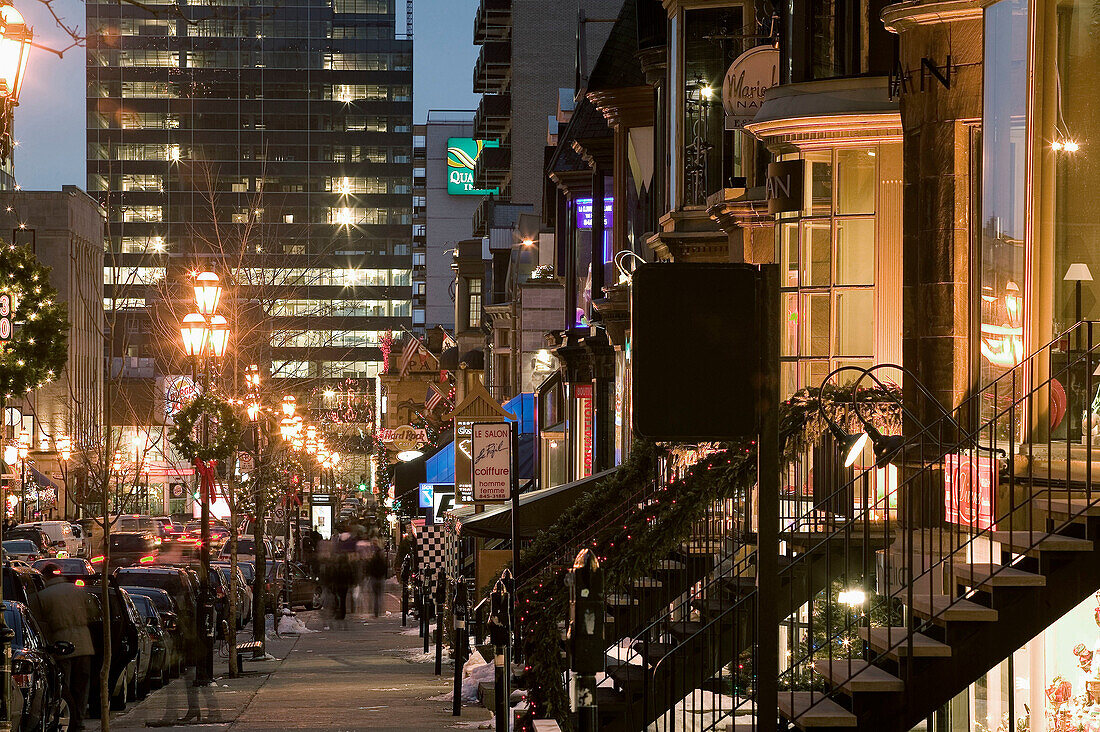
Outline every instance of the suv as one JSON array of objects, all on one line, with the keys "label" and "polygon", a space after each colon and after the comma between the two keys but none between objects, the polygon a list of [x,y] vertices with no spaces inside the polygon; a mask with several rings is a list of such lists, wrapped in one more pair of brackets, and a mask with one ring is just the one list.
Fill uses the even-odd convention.
[{"label": "suv", "polygon": [[2,584],[3,598],[21,603],[30,609],[32,615],[39,617],[41,612],[38,602],[38,593],[44,589],[45,583],[43,576],[37,570],[24,566],[14,566],[6,563],[3,567],[3,580]]},{"label": "suv", "polygon": [[79,555],[82,545],[81,540],[74,535],[71,524],[66,521],[42,521],[17,525],[16,529],[27,528],[35,528],[41,530],[48,538],[50,542],[50,547],[55,553],[66,552],[68,556],[75,557]]},{"label": "suv", "polygon": [[56,555],[56,549],[51,546],[51,541],[47,534],[39,528],[28,526],[22,526],[10,529],[3,532],[2,537],[4,541],[20,539],[28,540],[32,542],[36,545],[40,557],[47,557]]},{"label": "suv", "polygon": [[147,587],[165,590],[172,598],[176,606],[181,635],[184,641],[182,647],[185,653],[196,651],[198,636],[198,585],[188,570],[180,567],[154,566],[121,567],[114,572],[114,576],[122,586]]},{"label": "suv", "polygon": [[148,533],[123,532],[110,534],[110,543],[109,568],[125,567],[131,565],[152,563],[156,561],[159,551],[153,536]]}]

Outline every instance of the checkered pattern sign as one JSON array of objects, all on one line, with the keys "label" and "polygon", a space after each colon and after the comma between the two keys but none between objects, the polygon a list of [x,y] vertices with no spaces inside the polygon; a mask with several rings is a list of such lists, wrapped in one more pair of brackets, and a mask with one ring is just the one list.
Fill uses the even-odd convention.
[{"label": "checkered pattern sign", "polygon": [[425,526],[421,520],[413,524],[416,540],[417,561],[421,571],[430,570],[434,573],[441,568],[446,568],[446,557],[447,531],[445,525],[429,524]]}]

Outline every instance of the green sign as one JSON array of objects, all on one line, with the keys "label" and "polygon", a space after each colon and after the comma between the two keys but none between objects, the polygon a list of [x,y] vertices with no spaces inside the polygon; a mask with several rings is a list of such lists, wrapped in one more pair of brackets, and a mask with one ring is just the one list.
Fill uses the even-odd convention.
[{"label": "green sign", "polygon": [[482,195],[497,194],[500,189],[478,189],[474,187],[474,170],[477,160],[484,148],[498,148],[500,142],[476,140],[469,138],[449,138],[447,145],[448,193],[452,195]]}]

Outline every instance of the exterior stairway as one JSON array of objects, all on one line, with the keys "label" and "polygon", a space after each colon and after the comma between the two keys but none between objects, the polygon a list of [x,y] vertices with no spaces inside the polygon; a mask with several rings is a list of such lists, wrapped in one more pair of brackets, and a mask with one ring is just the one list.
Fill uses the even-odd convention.
[{"label": "exterior stairway", "polygon": [[[779,707],[782,728],[810,730],[857,729],[872,732],[906,731],[923,721],[1100,587],[1100,439],[1066,426],[1050,430],[1051,381],[1078,385],[1085,395],[1097,391],[1092,374],[1100,356],[1090,323],[1080,323],[967,400],[956,410],[911,436],[882,462],[896,466],[897,479],[884,479],[884,469],[868,468],[853,476],[838,470],[803,521],[785,525],[777,595],[782,625]],[[729,730],[752,729],[756,708],[754,674],[757,589],[752,554],[735,569],[717,568],[632,638],[631,653],[608,661],[610,687],[600,701],[613,702],[606,713],[601,707],[601,730]],[[820,518],[825,506],[831,511],[823,529]],[[1067,343],[1086,344],[1068,353]]]}]

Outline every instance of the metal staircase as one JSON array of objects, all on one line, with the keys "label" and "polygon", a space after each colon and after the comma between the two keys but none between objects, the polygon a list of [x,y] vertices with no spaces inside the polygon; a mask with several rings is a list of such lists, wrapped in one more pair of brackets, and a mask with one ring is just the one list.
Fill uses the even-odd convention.
[{"label": "metal staircase", "polygon": [[[1079,323],[938,419],[883,454],[882,466],[858,472],[835,470],[809,510],[784,524],[778,587],[783,639],[779,701],[782,724],[792,729],[858,729],[877,732],[912,729],[1100,587],[1100,494],[1094,490],[1094,470],[1100,478],[1100,445],[1093,446],[1091,398],[1100,382],[1092,373],[1100,357],[1092,323]],[[609,656],[601,730],[755,730],[755,554],[744,551],[716,559],[714,568],[628,638],[627,652]],[[948,475],[955,498],[945,500]]]}]

